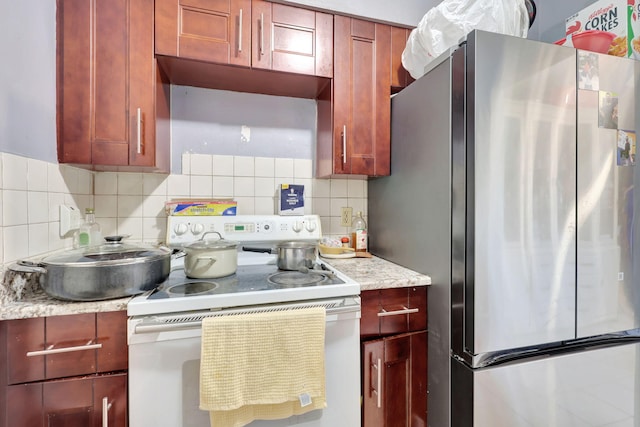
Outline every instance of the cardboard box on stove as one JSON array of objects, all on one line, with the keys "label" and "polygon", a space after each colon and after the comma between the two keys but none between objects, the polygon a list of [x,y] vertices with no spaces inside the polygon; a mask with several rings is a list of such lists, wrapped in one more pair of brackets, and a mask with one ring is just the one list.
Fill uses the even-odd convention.
[{"label": "cardboard box on stove", "polygon": [[[640,31],[638,15],[640,11],[640,0],[599,0],[586,7],[566,19],[566,35],[592,30],[597,30],[612,33],[615,37],[608,49],[607,54],[622,57],[631,57],[640,60]],[[568,38],[563,45],[574,46]],[[632,53],[634,41],[636,46],[636,54]]]}]

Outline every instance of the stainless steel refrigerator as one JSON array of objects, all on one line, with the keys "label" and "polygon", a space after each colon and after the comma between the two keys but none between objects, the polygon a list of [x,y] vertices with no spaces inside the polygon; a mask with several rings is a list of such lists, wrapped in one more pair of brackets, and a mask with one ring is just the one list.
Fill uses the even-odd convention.
[{"label": "stainless steel refrigerator", "polygon": [[636,135],[640,122],[640,62],[475,30],[457,47],[430,64],[430,71],[392,98],[391,175],[368,181],[368,209],[370,248],[373,254],[431,276],[433,285],[429,288],[429,383],[428,418],[430,427],[640,426],[640,283],[639,228],[640,173],[636,164]]}]

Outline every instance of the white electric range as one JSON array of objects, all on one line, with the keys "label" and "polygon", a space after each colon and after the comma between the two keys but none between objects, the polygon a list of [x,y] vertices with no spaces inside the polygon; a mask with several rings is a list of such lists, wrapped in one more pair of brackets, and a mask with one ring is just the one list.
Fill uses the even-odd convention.
[{"label": "white electric range", "polygon": [[199,362],[201,347],[201,320],[206,317],[258,312],[322,305],[326,311],[325,346],[327,408],[283,420],[255,421],[250,425],[263,427],[290,426],[323,427],[360,424],[360,353],[359,349],[360,289],[359,284],[317,258],[316,266],[305,273],[298,272],[300,281],[282,283],[274,277],[285,272],[277,269],[277,254],[242,251],[243,246],[271,248],[281,241],[299,241],[318,242],[322,236],[320,218],[315,215],[296,216],[253,215],[249,216],[169,216],[167,227],[167,245],[177,250],[202,237],[208,232],[218,232],[224,239],[238,242],[238,267],[235,274],[217,279],[191,279],[185,276],[181,257],[172,261],[172,271],[168,279],[155,290],[135,297],[128,303],[129,381],[130,427],[165,426],[170,427],[209,426],[208,413],[199,410]]}]

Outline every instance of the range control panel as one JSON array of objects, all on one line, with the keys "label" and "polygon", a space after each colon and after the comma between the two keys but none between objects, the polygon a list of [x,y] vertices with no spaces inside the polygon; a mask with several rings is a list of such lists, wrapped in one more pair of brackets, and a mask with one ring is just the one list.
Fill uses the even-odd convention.
[{"label": "range control panel", "polygon": [[316,215],[292,216],[264,215],[241,215],[237,216],[168,216],[166,244],[173,247],[180,247],[201,239],[216,239],[218,232],[224,239],[242,242],[265,242],[291,240],[320,240],[322,236],[320,218]]}]

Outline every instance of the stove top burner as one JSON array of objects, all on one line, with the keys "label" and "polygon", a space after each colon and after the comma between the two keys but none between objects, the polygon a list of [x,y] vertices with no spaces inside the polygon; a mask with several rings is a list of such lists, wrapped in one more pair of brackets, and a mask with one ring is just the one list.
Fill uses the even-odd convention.
[{"label": "stove top burner", "polygon": [[287,286],[302,286],[314,284],[319,284],[329,279],[326,274],[311,272],[306,273],[295,271],[286,271],[273,274],[268,277],[268,281],[273,284]]},{"label": "stove top burner", "polygon": [[166,289],[166,293],[178,296],[193,296],[197,295],[204,294],[218,287],[220,285],[215,282],[198,281],[196,282],[188,282],[172,286]]}]

